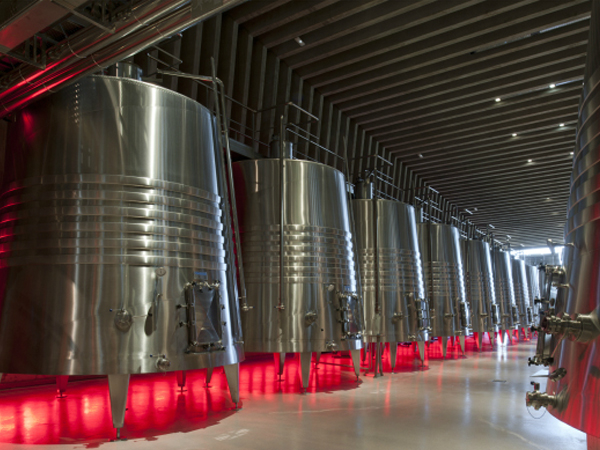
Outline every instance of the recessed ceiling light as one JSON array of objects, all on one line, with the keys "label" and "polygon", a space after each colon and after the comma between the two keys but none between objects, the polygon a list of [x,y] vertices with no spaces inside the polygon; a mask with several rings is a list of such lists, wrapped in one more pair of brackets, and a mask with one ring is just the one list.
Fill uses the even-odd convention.
[{"label": "recessed ceiling light", "polygon": [[560,127],[564,127],[566,125],[564,123],[560,123],[559,125]]},{"label": "recessed ceiling light", "polygon": [[305,42],[299,37],[297,37],[293,39],[302,47],[305,46]]},{"label": "recessed ceiling light", "polygon": [[528,163],[532,163],[534,161],[532,159],[528,159]]},{"label": "recessed ceiling light", "polygon": [[570,155],[574,155],[574,152],[570,152]]},{"label": "recessed ceiling light", "polygon": [[512,133],[512,136],[515,137],[517,136],[517,133]]},{"label": "recessed ceiling light", "polygon": [[495,100],[496,102],[500,102],[501,100],[501,98],[496,98]]},{"label": "recessed ceiling light", "polygon": [[420,153],[418,154],[419,158],[423,158],[424,157],[423,154]]},{"label": "recessed ceiling light", "polygon": [[550,87],[551,89],[556,87],[557,86],[553,83],[549,85],[549,89]]}]

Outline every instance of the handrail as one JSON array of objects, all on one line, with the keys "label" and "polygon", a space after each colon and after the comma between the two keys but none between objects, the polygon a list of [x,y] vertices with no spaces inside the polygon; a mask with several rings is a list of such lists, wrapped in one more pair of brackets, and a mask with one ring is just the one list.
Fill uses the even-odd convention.
[{"label": "handrail", "polygon": [[[233,130],[237,133],[249,138],[255,144],[255,151],[259,145],[267,146],[269,145],[261,141],[255,135],[260,131],[256,129],[256,115],[259,111],[255,110],[241,102],[231,97],[224,93],[221,94],[229,101],[250,112],[251,114],[252,126],[246,125],[229,118],[229,120],[234,122],[244,128],[251,130],[250,136],[243,131]],[[157,69],[155,73],[189,79],[193,80],[197,83],[206,88],[211,88],[205,83],[210,83],[212,80],[200,75],[195,75],[179,71],[178,69],[148,54],[150,58],[172,69],[174,71],[169,71]]]},{"label": "handrail", "polygon": [[270,107],[266,108],[256,111],[256,113],[261,113],[275,109],[282,106],[284,107],[284,115],[286,115],[285,113],[287,112],[287,108],[291,106],[297,109],[301,112],[307,115],[313,119],[313,120],[320,121],[320,119],[316,116],[301,107],[295,103],[290,101],[282,104],[276,104]]},{"label": "handrail", "polygon": [[292,130],[286,129],[286,131],[288,131],[315,146],[333,155],[338,158],[343,159],[341,160],[345,159],[341,156],[321,145],[299,134]]}]

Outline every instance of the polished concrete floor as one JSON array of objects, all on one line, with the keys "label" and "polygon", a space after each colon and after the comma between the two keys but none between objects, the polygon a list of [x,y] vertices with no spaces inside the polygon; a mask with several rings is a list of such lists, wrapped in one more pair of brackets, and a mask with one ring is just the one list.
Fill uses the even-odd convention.
[{"label": "polished concrete floor", "polygon": [[487,341],[482,354],[476,351],[473,340],[468,340],[466,358],[461,357],[457,348],[450,349],[447,360],[442,360],[440,343],[430,345],[425,367],[421,366],[412,348],[400,347],[396,373],[390,374],[387,354],[385,377],[362,376],[357,384],[349,359],[324,355],[306,394],[299,393],[298,361],[289,355],[282,380],[278,381],[271,359],[254,359],[243,364],[241,370],[242,411],[233,411],[223,374],[215,372],[210,388],[204,387],[205,373],[198,371],[189,374],[187,391],[179,392],[173,375],[132,376],[124,434],[126,442],[107,442],[112,433],[106,380],[97,380],[69,383],[67,398],[56,400],[52,386],[15,390],[0,393],[0,446],[1,450],[94,448],[131,450],[271,449],[275,450],[318,449],[394,449],[493,450],[497,449],[582,450],[586,448],[585,435],[541,411],[528,411],[523,400],[532,380],[539,368],[527,366],[526,359],[534,353],[533,341],[491,348]]}]

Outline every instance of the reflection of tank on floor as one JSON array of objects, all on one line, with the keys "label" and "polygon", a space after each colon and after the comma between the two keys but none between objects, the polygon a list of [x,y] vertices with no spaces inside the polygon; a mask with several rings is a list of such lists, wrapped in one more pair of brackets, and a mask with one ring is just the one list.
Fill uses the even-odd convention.
[{"label": "reflection of tank on floor", "polygon": [[224,168],[213,115],[205,107],[181,95],[134,79],[94,76],[83,79],[21,111],[10,128],[3,193],[0,199],[2,249],[0,275],[3,280],[0,318],[0,372],[59,375],[59,390],[65,390],[66,375],[108,374],[114,427],[122,428],[130,374],[208,368],[224,366],[234,403],[238,402],[238,363],[243,357],[235,271]]},{"label": "reflection of tank on floor", "polygon": [[[286,353],[299,353],[303,388],[308,388],[312,353],[339,351],[350,351],[357,377],[359,373],[360,350],[362,346],[363,312],[357,281],[345,177],[340,171],[324,164],[292,158],[292,143],[285,141],[282,158],[248,160],[233,164],[240,223],[244,265],[246,269],[248,301],[254,308],[242,314],[246,351],[274,353],[278,372],[282,374]],[[279,152],[279,144],[273,148]]]},{"label": "reflection of tank on floor", "polygon": [[429,312],[424,290],[421,259],[419,251],[414,207],[402,202],[377,198],[376,179],[376,171],[372,171],[357,183],[352,207],[357,231],[357,251],[360,263],[364,299],[365,317],[365,341],[373,350],[375,367],[369,370],[377,376],[382,372],[381,361],[382,346],[389,342],[391,367],[394,371],[398,342],[415,342],[418,346],[421,360],[424,361],[424,344],[428,339],[429,323],[428,316]]},{"label": "reflection of tank on floor", "polygon": [[425,222],[418,224],[418,234],[423,263],[426,292],[430,302],[431,335],[440,337],[444,359],[446,355],[448,337],[459,337],[461,349],[464,355],[465,337],[469,330],[469,311],[465,296],[464,275],[458,229],[454,226],[442,223]]},{"label": "reflection of tank on floor", "polygon": [[462,241],[462,252],[465,277],[466,296],[471,313],[471,319],[472,331],[477,334],[478,349],[482,350],[484,332],[488,333],[490,341],[493,347],[494,334],[498,331],[499,313],[494,290],[494,282],[490,249],[489,243],[476,239],[471,238]]}]

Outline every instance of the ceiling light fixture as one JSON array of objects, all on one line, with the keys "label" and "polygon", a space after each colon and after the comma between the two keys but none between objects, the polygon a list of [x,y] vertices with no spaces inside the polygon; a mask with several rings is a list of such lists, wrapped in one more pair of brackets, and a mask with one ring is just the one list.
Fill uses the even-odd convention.
[{"label": "ceiling light fixture", "polygon": [[560,123],[559,125],[560,127],[564,127],[566,125],[564,123]]},{"label": "ceiling light fixture", "polygon": [[556,84],[553,83],[549,85],[549,89],[550,88],[552,89],[556,87]]},{"label": "ceiling light fixture", "polygon": [[574,152],[570,152],[570,155],[574,155]]},{"label": "ceiling light fixture", "polygon": [[516,137],[517,135],[517,133],[512,133],[512,137]]},{"label": "ceiling light fixture", "polygon": [[501,100],[501,98],[496,98],[495,100],[496,102],[500,102]]},{"label": "ceiling light fixture", "polygon": [[528,159],[528,163],[532,163],[534,161],[532,159]]},{"label": "ceiling light fixture", "polygon": [[299,37],[294,38],[294,40],[302,47],[306,45],[304,41]]},{"label": "ceiling light fixture", "polygon": [[420,153],[418,154],[419,158],[423,158],[424,157],[423,154]]}]

